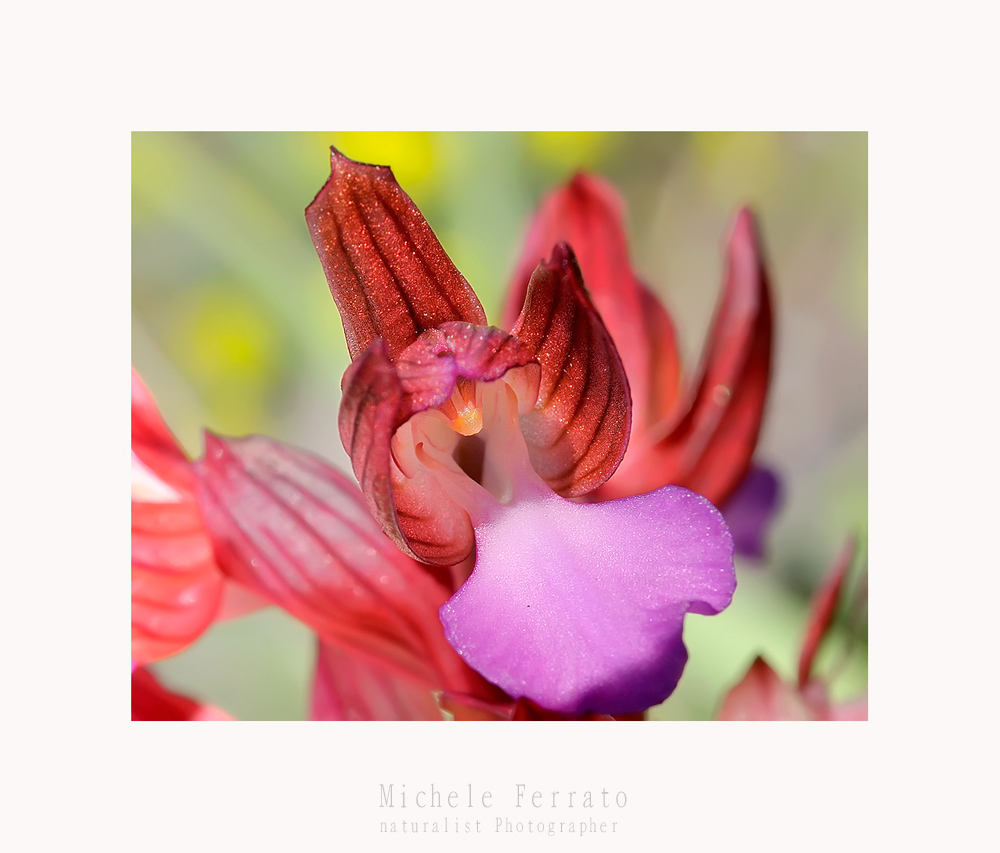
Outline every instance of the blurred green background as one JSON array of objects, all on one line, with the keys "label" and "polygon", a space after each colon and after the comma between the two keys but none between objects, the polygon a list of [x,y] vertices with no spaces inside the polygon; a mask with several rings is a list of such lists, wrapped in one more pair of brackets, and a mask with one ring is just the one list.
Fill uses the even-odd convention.
[{"label": "blurred green background", "polygon": [[[302,212],[328,177],[330,144],[356,159],[390,166],[480,297],[494,324],[530,218],[542,196],[582,168],[599,173],[615,184],[626,200],[632,262],[675,317],[688,376],[696,367],[721,283],[725,234],[736,208],[749,203],[758,215],[775,294],[776,358],[769,405],[757,457],[782,477],[785,502],[773,528],[766,561],[737,563],[739,587],[731,608],[716,618],[688,617],[685,632],[691,659],[677,692],[650,716],[663,719],[707,719],[715,715],[725,691],[739,681],[755,655],[762,653],[783,677],[793,677],[810,597],[849,533],[860,539],[856,570],[867,562],[867,133],[338,133],[134,133],[132,139],[133,212],[132,359],[188,453],[201,455],[203,426],[225,434],[264,433],[318,453],[349,470],[336,428],[340,377],[349,362],[342,327],[309,237]],[[241,719],[303,719],[315,649],[309,631],[282,612],[272,608],[210,629],[193,647],[155,667],[169,686],[216,704]],[[857,626],[842,625],[835,644],[819,662],[837,668],[834,697],[849,698],[867,690],[867,614]]]}]

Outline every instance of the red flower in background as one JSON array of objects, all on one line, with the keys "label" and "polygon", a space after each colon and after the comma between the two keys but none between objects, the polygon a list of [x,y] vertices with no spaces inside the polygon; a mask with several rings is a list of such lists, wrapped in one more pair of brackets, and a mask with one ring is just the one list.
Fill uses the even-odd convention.
[{"label": "red flower in background", "polygon": [[194,469],[160,415],[152,397],[133,368],[131,379],[132,436],[131,490],[132,618],[131,648],[132,670],[132,720],[231,719],[226,713],[171,692],[144,666],[183,651],[217,619],[234,617],[264,604],[257,596],[227,579],[216,562],[211,534],[206,527],[196,496],[197,478]]},{"label": "red flower in background", "polygon": [[222,600],[224,578],[215,561],[211,538],[204,525],[196,496],[197,481],[190,463],[163,421],[149,392],[133,369],[132,374],[132,652],[133,664],[147,664],[178,652],[195,640],[214,621]]},{"label": "red flower in background", "polygon": [[591,298],[616,345],[629,380],[633,407],[631,434],[626,454],[615,474],[591,496],[598,500],[648,492],[668,483],[697,491],[722,508],[748,472],[761,426],[769,383],[772,352],[772,319],[769,286],[752,214],[744,209],[737,215],[728,240],[724,286],[696,380],[683,382],[673,322],[661,303],[631,269],[623,224],[623,204],[613,188],[598,178],[578,174],[566,187],[547,197],[533,223],[505,304],[504,317],[508,324],[520,308],[532,270],[557,241],[572,245]]},{"label": "red flower in background", "polygon": [[131,701],[131,721],[228,721],[233,719],[227,713],[213,706],[199,703],[185,696],[171,691],[163,686],[149,669],[144,667],[137,667],[132,670]]},{"label": "red flower in background", "polygon": [[[757,657],[740,683],[727,695],[719,714],[719,720],[868,720],[867,696],[839,705],[832,704],[829,697],[830,676],[818,677],[814,675],[814,665],[817,652],[830,633],[843,593],[846,579],[856,551],[856,542],[852,539],[846,543],[823,584],[814,596],[812,608],[801,650],[796,683],[785,683],[762,657]],[[856,601],[863,601],[863,593]]]}]

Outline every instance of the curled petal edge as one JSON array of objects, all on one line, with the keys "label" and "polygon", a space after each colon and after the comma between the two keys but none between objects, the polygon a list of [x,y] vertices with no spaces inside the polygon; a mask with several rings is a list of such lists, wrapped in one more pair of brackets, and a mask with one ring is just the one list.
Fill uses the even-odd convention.
[{"label": "curled petal edge", "polygon": [[552,193],[544,200],[531,224],[525,245],[512,281],[504,313],[505,323],[512,324],[516,320],[532,274],[540,260],[559,242],[573,247],[588,292],[617,349],[630,384],[633,408],[632,441],[673,411],[679,389],[680,364],[673,324],[660,302],[636,276],[630,264],[624,224],[624,203],[614,187],[597,177],[581,173],[574,176],[568,184]]},{"label": "curled petal edge", "polygon": [[521,425],[533,467],[552,490],[565,497],[579,496],[595,490],[613,474],[625,455],[632,417],[629,385],[618,351],[585,289],[573,252],[566,244],[554,247],[551,260],[538,266],[528,284],[524,305],[511,333],[524,343],[541,365],[540,389],[534,410],[521,418]]},{"label": "curled petal edge", "polygon": [[527,409],[536,400],[540,371],[532,352],[513,336],[498,329],[455,322],[424,333],[392,363],[385,342],[376,341],[345,372],[339,421],[341,438],[369,506],[384,532],[410,557],[435,566],[454,566],[470,559],[476,544],[469,514],[447,492],[420,459],[421,443],[430,440],[422,433],[416,434],[416,417],[443,403],[459,391],[462,380],[487,383],[502,380],[511,384]]}]

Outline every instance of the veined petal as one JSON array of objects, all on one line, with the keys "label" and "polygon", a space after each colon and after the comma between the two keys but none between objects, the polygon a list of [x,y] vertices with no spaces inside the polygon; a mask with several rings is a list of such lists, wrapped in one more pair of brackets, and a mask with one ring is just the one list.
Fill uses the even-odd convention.
[{"label": "veined petal", "polygon": [[532,466],[553,490],[564,496],[581,496],[604,483],[620,463],[628,443],[631,414],[629,387],[619,354],[583,286],[579,270],[571,249],[562,243],[554,248],[551,261],[539,265],[529,283],[522,312],[510,333],[522,340],[542,366],[538,401],[534,410],[521,418],[521,427],[528,445]]},{"label": "veined petal", "polygon": [[504,314],[504,323],[508,328],[516,320],[528,288],[529,280],[540,260],[547,257],[556,243],[566,243],[573,249],[590,296],[618,351],[630,385],[633,409],[633,437],[668,415],[672,409],[679,389],[680,367],[673,325],[661,303],[636,276],[630,264],[624,227],[624,205],[618,193],[607,183],[593,176],[578,174],[568,184],[545,199],[533,221],[509,292]]},{"label": "veined petal", "polygon": [[579,504],[539,490],[532,498],[501,507],[476,527],[477,559],[474,574],[440,611],[449,642],[472,667],[513,697],[527,697],[549,710],[568,714],[599,713],[617,715],[639,712],[664,700],[674,690],[688,656],[681,637],[685,613],[714,614],[728,606],[735,588],[732,541],[720,513],[706,499],[678,487],[665,487],[653,493],[602,504]]},{"label": "veined petal", "polygon": [[131,564],[132,659],[140,663],[149,663],[176,653],[194,641],[211,624],[219,609],[223,587],[223,577],[215,561],[210,539],[193,497],[180,502],[153,504],[132,501]]},{"label": "veined petal", "polygon": [[385,339],[392,360],[422,332],[448,321],[463,321],[483,325],[487,318],[475,293],[455,267],[417,207],[397,183],[390,168],[354,162],[331,147],[331,176],[306,211],[307,223],[343,321],[350,354],[355,359],[377,338]]},{"label": "veined petal", "polygon": [[768,282],[751,213],[744,209],[737,217],[728,245],[726,283],[707,346],[700,380],[686,411],[673,422],[664,425],[661,438],[646,446],[634,446],[616,478],[605,486],[604,494],[610,497],[646,491],[666,482],[682,485],[722,504],[745,476],[757,441],[769,384],[772,348],[772,320]]},{"label": "veined petal", "polygon": [[451,588],[427,568],[402,555],[378,528],[355,484],[317,457],[262,437],[228,440],[207,434],[205,457],[197,463],[202,507],[224,571],[311,626],[321,638],[374,665],[386,667],[424,683],[468,690],[468,670],[447,645],[435,614]]},{"label": "veined petal", "polygon": [[474,550],[474,537],[468,514],[445,493],[435,477],[421,465],[393,456],[392,440],[398,426],[405,420],[403,385],[395,367],[390,360],[385,342],[377,339],[350,367],[343,377],[343,394],[339,416],[341,439],[352,461],[353,469],[373,515],[383,530],[405,554],[430,564],[453,565],[464,561]]},{"label": "veined petal", "polygon": [[223,577],[215,561],[210,538],[194,496],[195,479],[190,463],[160,416],[152,397],[133,369],[132,373],[131,562],[132,625],[131,655],[134,662],[143,665],[176,653],[194,641],[211,623],[218,613],[223,590]]},{"label": "veined petal", "polygon": [[131,720],[136,721],[231,721],[232,717],[216,707],[199,703],[187,697],[169,690],[160,683],[149,669],[142,667],[135,667],[133,663],[131,694]]},{"label": "veined petal", "polygon": [[311,720],[352,720],[363,721],[386,720],[406,721],[427,720],[444,720],[435,699],[433,686],[401,675],[398,671],[364,660],[360,660],[335,646],[319,641],[311,704]]}]

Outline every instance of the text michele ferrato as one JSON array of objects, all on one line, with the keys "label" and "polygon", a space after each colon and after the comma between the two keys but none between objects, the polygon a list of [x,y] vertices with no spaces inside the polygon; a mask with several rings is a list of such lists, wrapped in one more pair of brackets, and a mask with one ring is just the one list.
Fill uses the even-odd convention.
[{"label": "text michele ferrato", "polygon": [[525,783],[518,783],[497,797],[488,789],[476,788],[470,783],[457,790],[438,789],[435,785],[408,789],[405,784],[379,784],[380,833],[414,834],[423,833],[453,834],[486,832],[543,835],[571,834],[576,835],[617,833],[622,810],[626,808],[628,799],[624,791],[611,792],[603,787],[600,791],[584,790],[534,790]]}]

